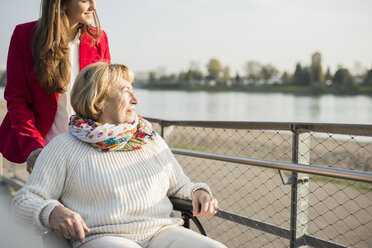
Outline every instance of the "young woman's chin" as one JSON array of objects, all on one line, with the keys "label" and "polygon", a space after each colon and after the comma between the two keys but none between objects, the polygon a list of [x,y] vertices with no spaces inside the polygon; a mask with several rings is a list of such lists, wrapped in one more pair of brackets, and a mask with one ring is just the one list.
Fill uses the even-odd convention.
[{"label": "young woman's chin", "polygon": [[87,26],[92,25],[93,21],[93,15],[89,16],[83,16],[80,21],[79,23],[82,24],[87,25],[89,25]]}]

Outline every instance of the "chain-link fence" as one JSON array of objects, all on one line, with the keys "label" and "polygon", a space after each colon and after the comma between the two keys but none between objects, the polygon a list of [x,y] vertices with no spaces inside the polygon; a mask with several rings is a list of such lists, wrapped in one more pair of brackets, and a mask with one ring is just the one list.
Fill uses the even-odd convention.
[{"label": "chain-link fence", "polygon": [[[372,247],[372,184],[320,175],[299,173],[249,165],[185,155],[176,155],[186,174],[194,181],[202,181],[209,184],[219,202],[222,209],[247,218],[245,222],[252,225],[244,225],[216,217],[201,218],[201,221],[209,236],[218,240],[230,247],[298,247]],[[220,154],[302,164],[327,168],[365,172],[371,177],[372,167],[372,126],[359,125],[305,124],[283,123],[235,123],[213,122],[170,122],[153,120],[154,127],[160,132],[171,147]]]},{"label": "chain-link fence", "polygon": [[[191,156],[175,152],[177,158],[187,175],[194,181],[206,182],[211,188],[222,210],[217,217],[205,217],[199,218],[209,236],[222,242],[228,247],[372,247],[372,162],[372,125],[350,125],[275,123],[200,122],[173,122],[151,119],[153,126],[164,138],[170,147],[207,153],[229,155],[233,157],[248,158],[293,164],[303,164],[313,168],[312,173],[304,173],[295,166],[291,169],[281,170],[276,167],[253,165],[234,161],[214,159],[197,156]],[[12,165],[4,161],[4,176],[11,181],[28,178],[24,165]],[[322,167],[337,170],[337,177],[330,177],[318,172]],[[353,172],[358,172],[368,180],[351,179],[347,176]]]}]

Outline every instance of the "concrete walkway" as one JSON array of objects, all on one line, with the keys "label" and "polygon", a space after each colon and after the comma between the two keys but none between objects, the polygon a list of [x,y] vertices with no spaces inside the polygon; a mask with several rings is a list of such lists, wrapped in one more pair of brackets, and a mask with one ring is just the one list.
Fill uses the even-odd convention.
[{"label": "concrete walkway", "polygon": [[42,243],[41,236],[36,234],[32,231],[32,227],[25,227],[20,223],[16,221],[11,212],[11,203],[12,197],[10,192],[8,188],[4,183],[0,183],[0,248],[22,248],[26,247],[33,248],[43,248]]}]

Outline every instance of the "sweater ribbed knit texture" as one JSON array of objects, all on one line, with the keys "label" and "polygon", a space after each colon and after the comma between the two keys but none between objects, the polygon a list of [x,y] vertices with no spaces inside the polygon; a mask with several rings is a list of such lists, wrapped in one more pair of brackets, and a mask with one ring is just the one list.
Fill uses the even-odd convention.
[{"label": "sweater ribbed knit texture", "polygon": [[[194,191],[201,188],[210,192],[208,185],[201,183],[192,183],[184,174],[179,164],[162,138],[158,134],[154,141],[150,142],[139,150],[102,153],[92,146],[77,139],[69,133],[65,133],[54,138],[43,150],[39,156],[27,183],[17,194],[13,200],[14,213],[35,226],[37,230],[44,232],[49,231],[49,217],[54,207],[62,204],[79,214],[91,230],[86,237],[86,241],[105,235],[113,235],[128,238],[145,247],[156,232],[169,225],[182,225],[181,218],[171,217],[172,205],[168,198],[172,196],[185,199],[191,199]],[[72,247],[77,247],[82,243],[75,241]]]}]

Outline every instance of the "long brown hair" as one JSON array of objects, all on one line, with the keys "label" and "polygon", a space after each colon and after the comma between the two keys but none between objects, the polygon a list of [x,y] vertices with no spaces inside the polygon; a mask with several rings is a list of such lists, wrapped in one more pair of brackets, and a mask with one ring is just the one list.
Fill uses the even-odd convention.
[{"label": "long brown hair", "polygon": [[[56,92],[61,93],[65,92],[69,83],[71,75],[70,71],[69,52],[68,40],[69,34],[69,22],[64,7],[70,0],[42,0],[42,11],[41,16],[37,24],[33,37],[33,42],[32,51],[34,63],[34,70],[42,88],[46,89],[50,92]],[[84,33],[91,37],[92,41],[91,45],[98,43],[101,33],[99,20],[95,11],[93,14],[94,17],[95,27],[80,24],[81,35]]]}]

